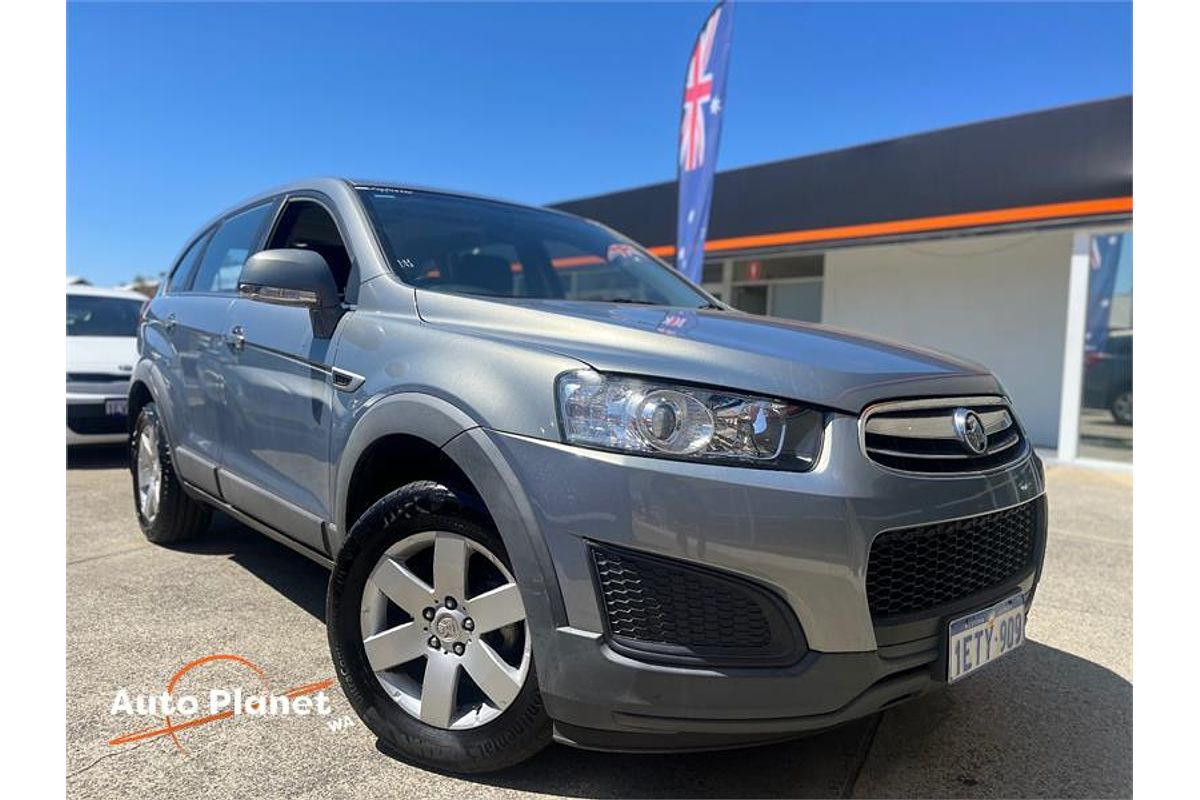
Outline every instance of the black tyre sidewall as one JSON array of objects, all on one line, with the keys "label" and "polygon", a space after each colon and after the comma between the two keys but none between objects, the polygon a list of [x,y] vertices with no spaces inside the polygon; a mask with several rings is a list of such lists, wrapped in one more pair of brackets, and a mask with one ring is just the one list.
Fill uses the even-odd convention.
[{"label": "black tyre sidewall", "polygon": [[386,693],[368,663],[362,642],[360,617],[362,593],[372,569],[388,548],[412,534],[434,530],[456,533],[484,545],[511,570],[511,564],[498,535],[484,519],[445,487],[427,481],[399,488],[369,509],[355,526],[337,558],[328,589],[327,626],[332,657],[340,684],[358,716],[391,750],[404,759],[432,769],[461,773],[494,771],[520,762],[539,752],[551,739],[551,727],[539,694],[532,659],[525,684],[514,702],[496,719],[476,729],[448,730],[430,726],[409,715]]},{"label": "black tyre sidewall", "polygon": [[[186,494],[175,472],[169,444],[155,405],[152,401],[143,406],[136,421],[130,443],[130,465],[135,511],[140,526],[147,540],[160,544],[181,541],[194,536],[206,528],[211,515],[210,509]],[[137,451],[142,432],[147,426],[154,426],[161,472],[159,506],[154,521],[150,522],[143,514],[138,501]]]}]

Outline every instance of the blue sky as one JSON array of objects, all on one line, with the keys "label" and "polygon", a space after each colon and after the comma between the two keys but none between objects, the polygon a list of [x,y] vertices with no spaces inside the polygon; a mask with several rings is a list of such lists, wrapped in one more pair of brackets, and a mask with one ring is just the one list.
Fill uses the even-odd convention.
[{"label": "blue sky", "polygon": [[[294,178],[325,173],[393,179],[544,203],[672,179],[684,65],[709,4],[124,4],[70,3],[68,10],[68,271],[104,284],[165,270],[185,238],[210,216],[242,197]],[[826,150],[941,127],[1132,92],[1131,8],[1124,3],[744,4],[738,4],[719,165],[722,169]]]}]

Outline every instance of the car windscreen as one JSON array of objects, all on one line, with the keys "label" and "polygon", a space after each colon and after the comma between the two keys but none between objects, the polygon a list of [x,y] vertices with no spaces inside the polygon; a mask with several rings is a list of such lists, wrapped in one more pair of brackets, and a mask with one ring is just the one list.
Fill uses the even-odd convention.
[{"label": "car windscreen", "polygon": [[358,190],[396,273],[404,282],[422,289],[494,297],[619,302],[704,308],[713,301],[639,246],[598,224],[568,215],[483,200],[407,190],[364,188]]},{"label": "car windscreen", "polygon": [[144,302],[143,300],[89,295],[79,295],[67,294],[67,336],[119,337],[136,337],[139,314]]}]

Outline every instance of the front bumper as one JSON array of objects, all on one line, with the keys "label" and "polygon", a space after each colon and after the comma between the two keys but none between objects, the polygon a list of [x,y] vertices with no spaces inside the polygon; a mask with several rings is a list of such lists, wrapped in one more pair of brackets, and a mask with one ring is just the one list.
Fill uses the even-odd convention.
[{"label": "front bumper", "polygon": [[127,394],[115,392],[101,394],[69,391],[66,398],[67,412],[66,445],[94,444],[112,444],[124,442],[128,439],[127,418],[125,414],[111,415],[106,413],[106,401],[111,400],[127,400]]},{"label": "front bumper", "polygon": [[[487,435],[513,471],[552,559],[565,610],[565,624],[535,634],[539,686],[560,739],[586,747],[629,750],[668,750],[713,747],[777,738],[850,720],[940,686],[945,674],[943,637],[948,620],[1021,590],[1030,599],[1040,571],[1041,549],[1032,568],[1009,583],[879,629],[872,622],[866,591],[867,558],[873,538],[882,531],[984,514],[1035,500],[1044,494],[1043,469],[1034,454],[1001,472],[951,477],[911,476],[878,468],[860,454],[856,418],[834,415],[820,465],[809,474],[683,463],[588,450],[492,431]],[[611,648],[605,638],[604,611],[594,582],[589,543],[607,544],[716,568],[751,580],[777,593],[798,620],[809,650],[797,663],[780,667],[712,668],[651,663]],[[1040,512],[1039,541],[1044,545],[1045,512]]]}]

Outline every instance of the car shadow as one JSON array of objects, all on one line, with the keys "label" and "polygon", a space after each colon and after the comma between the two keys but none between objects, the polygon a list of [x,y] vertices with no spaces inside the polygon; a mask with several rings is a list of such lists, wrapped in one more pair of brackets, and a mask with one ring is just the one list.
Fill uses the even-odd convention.
[{"label": "car shadow", "polygon": [[1132,789],[1132,686],[1124,677],[1087,660],[1031,640],[1018,657],[996,664],[976,678],[840,728],[784,743],[741,750],[679,755],[632,755],[585,752],[554,744],[530,761],[498,773],[470,777],[474,781],[495,787],[566,796],[597,798],[897,796],[989,797],[1006,796],[1087,797],[1131,796]]},{"label": "car shadow", "polygon": [[67,447],[67,469],[120,469],[127,468],[129,464],[129,451],[127,445],[122,443],[110,445],[79,445]]},{"label": "car shadow", "polygon": [[1132,796],[1132,684],[1122,676],[1092,661],[1032,640],[1020,651],[947,690],[887,711],[855,793],[861,797],[890,797],[902,794],[950,797],[1126,797]]},{"label": "car shadow", "polygon": [[251,573],[314,617],[324,622],[326,589],[329,575],[328,570],[299,553],[253,530],[223,513],[215,512],[210,529],[204,535],[188,541],[167,545],[172,549],[193,554],[227,556],[231,561]]},{"label": "car shadow", "polygon": [[[878,714],[825,732],[776,744],[715,751],[688,753],[629,754],[588,751],[554,743],[529,761],[500,772],[456,777],[492,787],[567,797],[596,798],[638,797],[647,798],[691,798],[842,797],[852,784],[850,780],[870,745],[870,740],[878,720]],[[386,756],[402,761],[378,740],[377,749]]]}]

